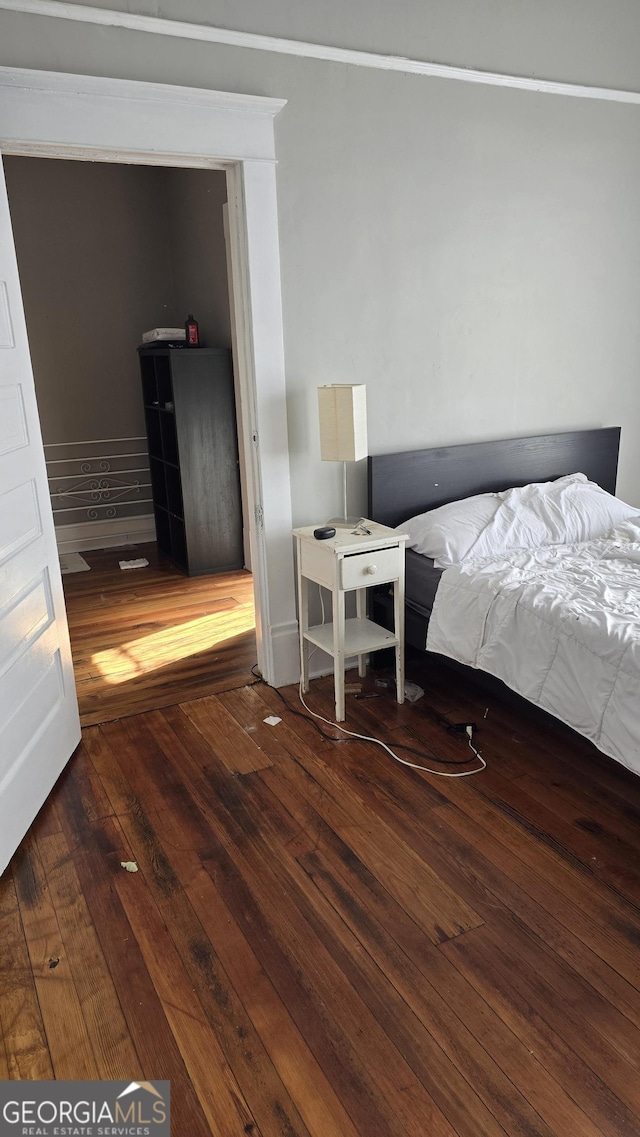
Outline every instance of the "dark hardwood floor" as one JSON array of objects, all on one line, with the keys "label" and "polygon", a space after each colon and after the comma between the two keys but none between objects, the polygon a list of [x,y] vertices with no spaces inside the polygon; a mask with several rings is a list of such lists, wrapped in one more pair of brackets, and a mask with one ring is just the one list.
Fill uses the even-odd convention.
[{"label": "dark hardwood floor", "polygon": [[[433,663],[409,672],[427,691],[419,703],[397,707],[391,691],[367,686],[371,699],[348,698],[348,726],[458,763],[471,757],[463,736],[448,733],[434,715],[478,723],[476,739],[489,765],[479,777],[447,779],[401,767],[377,746],[323,738],[299,709],[294,688],[278,693],[259,683],[91,728],[0,884],[0,1076],[14,1078],[169,1078],[175,1137],[505,1137],[636,1137],[640,1130],[640,780],[537,711],[482,692],[467,678]],[[313,682],[309,703],[331,717],[331,680]],[[128,859],[138,863],[137,874],[120,867]],[[263,722],[272,713],[282,718],[275,727]]]},{"label": "dark hardwood floor", "polygon": [[[250,669],[256,659],[253,577],[245,571],[187,578],[166,559],[159,556],[155,544],[83,552],[91,570],[65,575],[63,581],[82,726],[90,725],[203,696],[253,681]],[[120,570],[119,560],[147,557],[150,566],[133,570]]]}]

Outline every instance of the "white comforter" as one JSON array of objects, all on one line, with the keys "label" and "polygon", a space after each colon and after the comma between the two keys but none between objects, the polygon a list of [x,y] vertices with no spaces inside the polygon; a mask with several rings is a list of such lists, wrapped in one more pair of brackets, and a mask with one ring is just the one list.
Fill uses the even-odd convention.
[{"label": "white comforter", "polygon": [[446,570],[439,585],[428,629],[427,648],[500,677],[508,686],[582,733],[605,753],[640,774],[640,516],[617,526],[600,539],[573,546],[564,545],[517,551],[490,558],[474,559]]}]

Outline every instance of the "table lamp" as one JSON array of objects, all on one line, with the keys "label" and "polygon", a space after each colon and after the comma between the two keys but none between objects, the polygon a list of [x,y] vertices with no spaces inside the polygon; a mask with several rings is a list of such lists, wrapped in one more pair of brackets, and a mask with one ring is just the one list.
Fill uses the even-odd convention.
[{"label": "table lamp", "polygon": [[343,463],[343,488],[344,516],[331,519],[329,523],[337,528],[354,528],[363,518],[348,517],[347,498],[347,462],[357,461],[367,456],[366,384],[334,384],[318,387],[318,397],[321,455],[322,461],[339,461]]}]

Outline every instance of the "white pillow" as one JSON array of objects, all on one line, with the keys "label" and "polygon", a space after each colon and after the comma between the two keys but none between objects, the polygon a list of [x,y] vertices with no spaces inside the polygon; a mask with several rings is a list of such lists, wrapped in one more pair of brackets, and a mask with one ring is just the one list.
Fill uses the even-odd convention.
[{"label": "white pillow", "polygon": [[639,510],[624,503],[579,473],[564,477],[552,482],[534,483],[524,487],[505,491],[499,495],[498,508],[472,547],[467,550],[466,559],[494,556],[518,549],[562,544],[573,545],[601,537],[616,525],[638,514]]},{"label": "white pillow", "polygon": [[472,558],[498,555],[520,548],[533,548],[557,544],[576,544],[598,538],[616,525],[640,513],[640,509],[628,505],[588,480],[583,473],[575,473],[550,482],[538,483],[497,493],[485,493],[453,502],[409,519],[397,528],[410,536],[407,547],[434,560],[437,567],[445,568]]},{"label": "white pillow", "polygon": [[397,527],[399,531],[409,533],[410,539],[406,546],[425,556],[433,559],[437,567],[444,568],[461,562],[478,539],[483,531],[492,520],[500,504],[500,495],[493,493],[486,493],[452,502],[412,518]]}]

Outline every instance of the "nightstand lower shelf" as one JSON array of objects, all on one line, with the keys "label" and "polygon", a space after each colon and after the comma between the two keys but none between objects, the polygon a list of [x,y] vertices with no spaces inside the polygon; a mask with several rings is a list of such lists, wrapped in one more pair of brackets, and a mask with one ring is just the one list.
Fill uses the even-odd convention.
[{"label": "nightstand lower shelf", "polygon": [[[366,654],[386,648],[391,648],[397,645],[398,639],[396,635],[372,621],[365,618],[351,618],[344,621],[344,655],[349,656]],[[308,641],[333,656],[334,652],[334,630],[332,622],[311,627],[304,632],[304,639]]]}]

